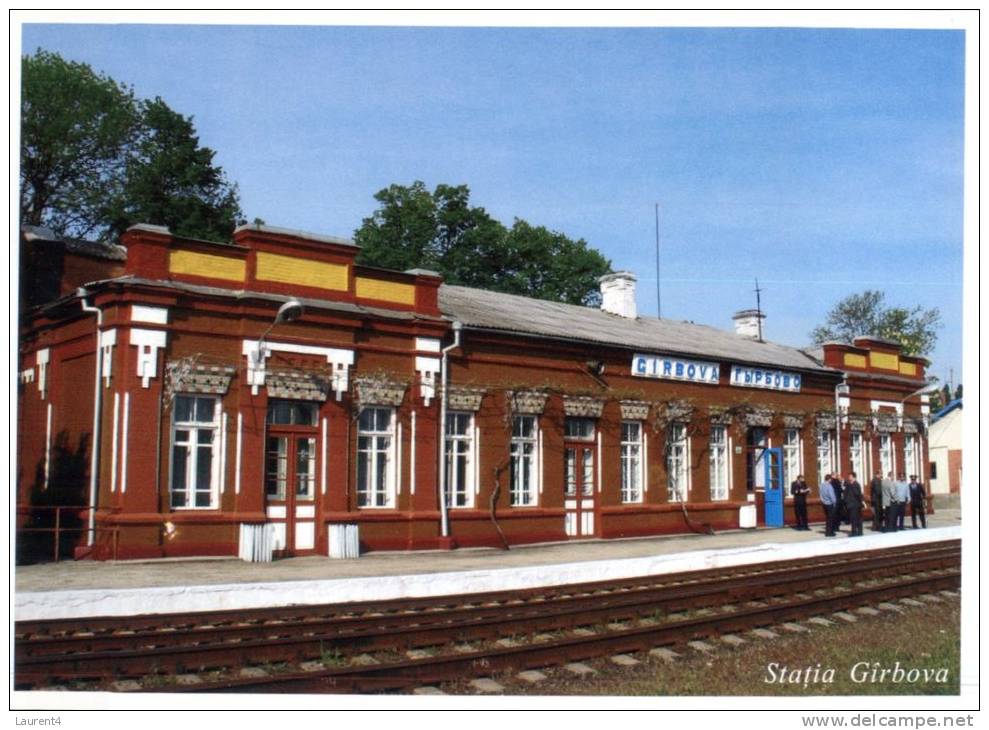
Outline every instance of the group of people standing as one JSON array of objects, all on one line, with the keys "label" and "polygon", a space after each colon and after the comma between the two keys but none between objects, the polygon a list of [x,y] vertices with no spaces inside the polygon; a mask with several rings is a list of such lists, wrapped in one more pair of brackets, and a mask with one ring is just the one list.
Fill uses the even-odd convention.
[{"label": "group of people standing", "polygon": [[[873,527],[874,531],[891,532],[904,529],[905,506],[910,503],[913,528],[916,529],[919,516],[922,527],[926,528],[925,504],[926,494],[923,486],[913,474],[908,482],[902,476],[895,481],[891,471],[885,480],[876,475],[870,482],[870,499],[873,511]],[[855,472],[849,472],[843,481],[839,474],[826,474],[819,488],[819,496],[826,515],[825,537],[835,536],[841,523],[846,520],[851,528],[849,535],[853,537],[862,535],[862,513],[865,503],[863,491]],[[791,487],[798,530],[809,530],[807,510],[807,497],[811,491],[802,474],[798,475]]]}]

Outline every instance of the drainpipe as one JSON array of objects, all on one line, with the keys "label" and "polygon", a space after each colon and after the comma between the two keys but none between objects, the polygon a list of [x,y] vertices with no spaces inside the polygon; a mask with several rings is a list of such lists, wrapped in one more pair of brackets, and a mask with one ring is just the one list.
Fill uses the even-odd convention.
[{"label": "drainpipe", "polygon": [[83,311],[96,314],[96,362],[95,371],[93,428],[89,504],[89,529],[87,535],[87,546],[91,548],[95,540],[95,515],[98,492],[102,399],[102,389],[101,385],[103,352],[101,342],[102,311],[96,305],[89,305],[86,300],[88,293],[84,287],[79,287],[77,291]]},{"label": "drainpipe", "polygon": [[838,476],[839,480],[846,471],[843,467],[841,459],[840,434],[842,423],[842,414],[840,404],[840,397],[849,397],[850,393],[850,388],[846,380],[844,380],[835,386],[835,422],[836,452],[836,466],[839,474]]},{"label": "drainpipe", "polygon": [[452,344],[441,350],[440,391],[440,427],[439,450],[439,493],[441,516],[441,537],[449,537],[449,519],[446,495],[446,469],[445,436],[447,409],[447,387],[448,353],[460,346],[461,338],[462,323],[455,320],[452,324],[454,339]]}]

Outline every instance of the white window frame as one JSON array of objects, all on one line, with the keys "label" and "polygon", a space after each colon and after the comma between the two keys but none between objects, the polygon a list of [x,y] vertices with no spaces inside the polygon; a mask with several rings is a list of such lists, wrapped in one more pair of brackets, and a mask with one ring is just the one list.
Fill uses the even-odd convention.
[{"label": "white window frame", "polygon": [[917,464],[917,439],[914,433],[904,433],[904,477],[908,479],[911,474],[921,477]]},{"label": "white window frame", "polygon": [[834,431],[826,429],[818,429],[817,434],[816,450],[817,456],[818,480],[823,480],[825,474],[834,474]]},{"label": "white window frame", "polygon": [[[448,431],[445,435],[445,466],[447,470],[446,493],[449,508],[470,508],[474,507],[475,485],[475,460],[476,456],[474,414],[468,411],[449,411],[446,422]],[[457,482],[457,470],[453,468],[455,458],[464,458],[464,485]],[[451,423],[459,423],[462,417],[466,417],[466,426],[463,433],[449,433]],[[454,456],[452,448],[456,443],[462,445],[463,449],[459,455]],[[462,498],[462,503],[458,503],[458,498]]]},{"label": "white window frame", "polygon": [[851,431],[849,434],[849,453],[852,469],[856,474],[860,482],[866,478],[866,467],[864,442],[864,434],[860,431]]},{"label": "white window frame", "polygon": [[[541,492],[540,484],[541,480],[539,452],[539,426],[538,417],[533,415],[515,415],[512,420],[512,432],[510,444],[510,506],[515,507],[538,507],[538,496]],[[530,436],[517,436],[517,423],[531,423]],[[528,476],[528,483],[519,483],[519,479],[526,471],[518,467],[524,459],[529,462]]]},{"label": "white window frame", "polygon": [[[197,394],[176,394],[173,403],[173,421],[171,431],[171,447],[169,451],[169,506],[172,511],[203,510],[217,510],[219,503],[219,486],[221,437],[220,424],[221,402],[217,396]],[[199,453],[198,432],[206,430],[213,431],[213,436],[210,446],[210,504],[206,506],[196,506],[196,497],[195,478]],[[194,419],[197,409],[196,400],[208,400],[213,402],[212,421],[175,421],[179,399],[193,399],[192,413]],[[174,489],[175,469],[175,448],[180,445],[185,446],[187,453],[183,491],[185,498],[185,505],[175,506],[173,496],[178,490]],[[176,434],[178,430],[189,431],[188,439],[180,444]]]},{"label": "white window frame", "polygon": [[802,472],[801,461],[801,454],[802,448],[800,428],[788,428],[784,430],[783,449],[784,487],[788,487]]},{"label": "white window frame", "polygon": [[[673,502],[688,501],[690,486],[689,480],[690,438],[687,432],[687,424],[675,422],[669,425],[667,431],[667,454],[666,458],[667,474],[667,491],[668,501]],[[681,487],[678,494],[677,486]]]},{"label": "white window frame", "polygon": [[[621,421],[620,459],[621,463],[621,503],[642,503],[644,498],[645,469],[644,448],[644,429],[641,421]],[[626,427],[635,428],[635,438],[626,440]]]},{"label": "white window frame", "polygon": [[[395,504],[397,480],[397,456],[396,409],[384,406],[367,406],[362,408],[358,418],[358,433],[356,466],[357,470],[356,481],[356,490],[359,509],[385,509],[394,508]],[[361,488],[361,455],[360,438],[372,438],[372,447],[368,452],[369,466],[368,485],[377,485],[378,463],[376,456],[382,453],[386,455],[384,490],[376,493],[372,492],[367,495],[369,504],[360,504],[362,492],[369,491]],[[360,428],[360,416],[370,410],[379,411],[387,411],[389,416],[387,431],[369,430],[365,431]],[[388,438],[388,445],[381,449],[379,439]],[[383,499],[383,503],[376,503]]]},{"label": "white window frame", "polygon": [[886,478],[887,474],[892,473],[894,480],[897,476],[894,449],[892,434],[888,433],[879,433],[879,451],[880,469],[882,478]]},{"label": "white window frame", "polygon": [[[729,483],[730,475],[730,454],[728,429],[726,425],[718,424],[713,424],[710,431],[709,444],[710,457],[709,461],[710,471],[710,501],[726,501],[729,497],[730,487]],[[715,434],[720,434],[720,439],[716,439]]]}]

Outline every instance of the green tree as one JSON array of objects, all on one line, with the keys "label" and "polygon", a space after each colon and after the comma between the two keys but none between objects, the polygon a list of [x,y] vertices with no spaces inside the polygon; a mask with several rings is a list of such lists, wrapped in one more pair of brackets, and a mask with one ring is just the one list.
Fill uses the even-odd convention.
[{"label": "green tree", "polygon": [[468,186],[440,185],[431,193],[420,180],[410,186],[392,185],[374,195],[380,206],[354,234],[355,242],[362,247],[358,263],[394,269],[425,268],[438,271],[448,283],[457,284],[576,304],[595,304],[599,297],[597,279],[610,270],[610,262],[582,240],[573,240],[562,234],[516,219],[510,229],[495,220],[483,208],[470,205]]},{"label": "green tree", "polygon": [[22,224],[51,227],[58,234],[85,237],[107,228],[101,218],[107,195],[119,194],[127,159],[136,138],[139,114],[132,91],[104,75],[93,72],[89,66],[64,60],[56,54],[40,50],[32,57],[24,57],[22,64],[21,146],[20,151],[20,207]]},{"label": "green tree", "polygon": [[196,238],[226,240],[243,217],[239,204],[236,186],[228,183],[221,169],[213,164],[214,150],[200,146],[191,117],[185,117],[169,108],[160,98],[141,102],[140,130],[133,154],[128,159],[123,188],[109,209],[106,217],[111,235],[118,235],[135,223],[144,222],[167,226],[177,235]]},{"label": "green tree", "polygon": [[955,390],[954,395],[954,400],[963,399],[963,387],[961,383],[959,383]]},{"label": "green tree", "polygon": [[83,64],[64,60],[57,54],[41,50],[22,59],[20,210],[22,223],[49,227],[58,235],[85,238],[109,238],[140,222],[167,226],[182,236],[226,240],[242,217],[236,186],[228,183],[221,168],[213,165],[214,151],[200,146],[192,120],[173,111],[160,99],[138,100],[131,89]]},{"label": "green tree", "polygon": [[838,302],[829,312],[825,323],[812,331],[811,336],[816,345],[829,341],[851,342],[855,337],[866,335],[889,339],[900,343],[905,354],[927,356],[934,348],[937,338],[937,330],[941,325],[941,316],[938,308],[924,310],[919,306],[912,309],[885,306],[885,294],[879,291],[868,290],[860,294],[850,295]]}]

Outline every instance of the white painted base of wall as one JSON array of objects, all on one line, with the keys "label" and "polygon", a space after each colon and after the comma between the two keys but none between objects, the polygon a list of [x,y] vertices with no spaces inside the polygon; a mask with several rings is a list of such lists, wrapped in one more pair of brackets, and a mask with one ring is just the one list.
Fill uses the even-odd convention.
[{"label": "white painted base of wall", "polygon": [[797,543],[766,543],[758,546],[657,555],[649,557],[474,571],[306,581],[288,581],[264,583],[180,586],[120,589],[100,589],[20,593],[15,596],[14,614],[17,621],[98,616],[120,616],[265,607],[294,604],[307,605],[506,590],[634,577],[835,554],[962,538],[960,526],[916,531],[866,535],[853,542],[820,539]]}]

